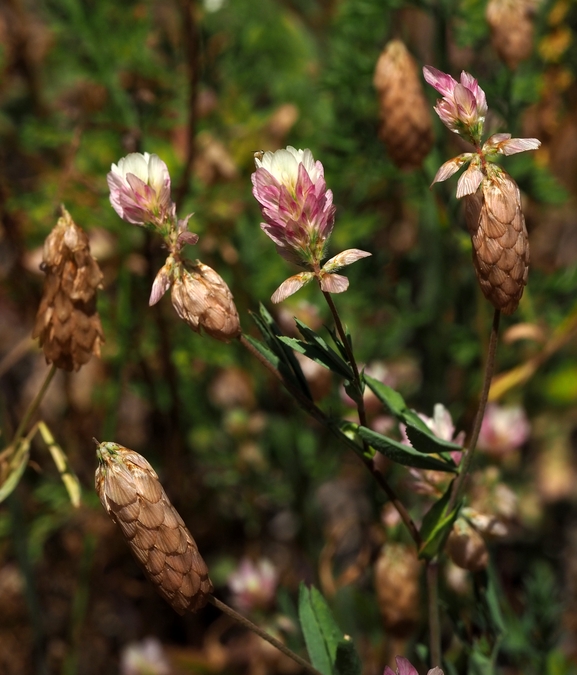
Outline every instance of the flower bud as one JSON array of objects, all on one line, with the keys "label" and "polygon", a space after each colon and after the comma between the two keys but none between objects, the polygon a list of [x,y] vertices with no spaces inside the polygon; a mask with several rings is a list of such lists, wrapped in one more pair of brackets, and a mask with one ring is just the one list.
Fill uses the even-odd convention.
[{"label": "flower bud", "polygon": [[479,532],[475,529],[463,518],[458,518],[447,540],[446,551],[453,562],[459,567],[474,572],[481,571],[487,567],[489,559],[488,551],[485,543]]},{"label": "flower bud", "polygon": [[95,484],[101,503],[111,518],[119,527],[138,563],[160,594],[179,614],[200,609],[205,605],[213,589],[206,565],[199,553],[196,543],[180,516],[169,500],[153,468],[143,456],[110,441],[98,444],[97,453],[99,465],[96,471]]},{"label": "flower bud", "polygon": [[481,187],[473,194],[465,197],[465,216],[473,245],[473,259],[477,277],[484,295],[494,306],[505,314],[512,314],[517,308],[528,278],[529,262],[529,242],[521,205],[519,188],[513,179],[500,168],[490,165],[493,170],[482,182]]},{"label": "flower bud", "polygon": [[42,299],[37,314],[32,338],[38,337],[47,361],[67,371],[77,370],[90,359],[91,355],[100,356],[100,345],[104,340],[100,319],[96,309],[96,289],[101,287],[102,275],[97,263],[90,253],[89,242],[86,233],[74,223],[69,213],[62,206],[62,215],[45,241],[42,266],[46,274]]},{"label": "flower bud", "polygon": [[199,261],[192,265],[179,264],[174,271],[174,280],[172,284],[171,297],[173,305],[178,315],[196,332],[200,333],[202,328],[209,336],[221,341],[228,342],[241,334],[241,330],[239,318],[231,291],[223,280],[213,269]]},{"label": "flower bud", "polygon": [[380,121],[379,136],[383,141],[394,164],[401,169],[419,168],[433,145],[432,121],[428,104],[425,98],[416,63],[401,40],[393,40],[386,45],[377,62],[373,82],[381,100],[379,113]]},{"label": "flower bud", "polygon": [[420,618],[420,599],[419,580],[421,566],[414,551],[404,544],[396,543],[386,543],[383,547],[375,566],[375,585],[378,603],[380,611],[386,631],[391,635],[397,637],[405,637],[411,633]]}]

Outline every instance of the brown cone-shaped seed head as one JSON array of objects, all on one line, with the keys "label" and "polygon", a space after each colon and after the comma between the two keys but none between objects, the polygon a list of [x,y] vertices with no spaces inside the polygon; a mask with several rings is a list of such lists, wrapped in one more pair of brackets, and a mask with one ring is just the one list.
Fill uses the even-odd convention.
[{"label": "brown cone-shaped seed head", "polygon": [[138,453],[111,442],[103,442],[98,445],[97,452],[99,463],[96,473],[96,490],[103,506],[111,518],[119,527],[137,561],[162,596],[179,614],[200,609],[205,605],[213,589],[206,565],[199,552],[195,542],[179,514],[170,502],[154,470],[147,460]]},{"label": "brown cone-shaped seed head", "polygon": [[378,604],[385,628],[388,634],[401,638],[406,637],[411,634],[420,617],[420,594],[419,581],[421,566],[414,551],[403,544],[390,542],[384,545],[375,565],[374,575]]},{"label": "brown cone-shaped seed head", "polygon": [[484,179],[480,188],[475,194],[465,197],[465,215],[473,246],[473,259],[478,281],[485,296],[494,306],[505,314],[512,314],[517,308],[528,278],[529,262],[529,244],[525,221],[521,208],[520,193],[515,182],[507,173],[492,164],[491,175]]},{"label": "brown cone-shaped seed head", "polygon": [[90,253],[88,238],[84,231],[73,222],[68,212],[62,206],[62,215],[45,241],[43,255],[43,268],[46,274],[43,293],[32,336],[38,338],[48,362],[68,371],[77,370],[94,355],[100,356],[100,344],[104,340],[100,319],[96,309],[96,289],[101,287],[102,275],[97,263]]},{"label": "brown cone-shaped seed head", "polygon": [[490,0],[487,6],[486,15],[487,21],[491,29],[492,43],[500,59],[512,70],[516,69],[520,62],[528,58],[533,50],[534,40],[534,30],[535,0]]},{"label": "brown cone-shaped seed head", "polygon": [[447,540],[446,551],[450,558],[457,566],[467,570],[475,572],[480,571],[486,568],[488,564],[489,558],[487,547],[482,537],[477,530],[461,517],[455,523]]},{"label": "brown cone-shaped seed head", "polygon": [[379,95],[380,103],[379,110],[380,122],[379,135],[385,144],[389,154],[396,166],[402,169],[412,169],[420,167],[423,160],[431,149],[433,143],[432,120],[429,106],[424,95],[419,71],[413,58],[401,40],[393,40],[386,45],[377,62],[373,82]]},{"label": "brown cone-shaped seed head", "polygon": [[172,303],[178,315],[196,332],[200,333],[202,328],[208,335],[218,340],[227,342],[239,336],[241,332],[240,322],[231,291],[225,282],[213,269],[199,261],[194,264],[180,264],[176,270],[171,292]]}]

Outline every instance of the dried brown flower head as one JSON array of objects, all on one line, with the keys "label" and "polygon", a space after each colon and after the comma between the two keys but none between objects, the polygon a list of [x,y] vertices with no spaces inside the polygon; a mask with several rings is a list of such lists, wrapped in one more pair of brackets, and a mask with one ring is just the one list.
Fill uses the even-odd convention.
[{"label": "dried brown flower head", "polygon": [[401,40],[393,40],[386,45],[377,62],[373,82],[380,98],[380,125],[379,134],[396,166],[402,169],[418,168],[430,150],[433,143],[432,122],[429,106],[424,95],[419,71],[413,58]]},{"label": "dried brown flower head", "polygon": [[493,45],[500,59],[512,70],[516,69],[520,62],[528,58],[533,50],[534,38],[534,19],[537,2],[533,0],[490,0],[487,6],[486,15],[491,31]]},{"label": "dried brown flower head", "polygon": [[473,194],[465,197],[465,215],[473,246],[473,259],[478,281],[485,296],[494,306],[505,314],[512,314],[517,308],[528,278],[529,262],[529,244],[525,221],[522,211],[519,188],[513,179],[501,169],[495,167],[490,176],[484,178],[480,188]]},{"label": "dried brown flower head", "polygon": [[62,215],[45,241],[42,266],[46,274],[43,295],[37,315],[32,337],[38,337],[47,361],[67,371],[77,370],[90,359],[91,355],[100,356],[100,345],[104,340],[100,319],[96,309],[96,289],[101,287],[102,275],[97,263],[90,253],[89,242],[86,233],[74,223],[69,213],[62,206]]},{"label": "dried brown flower head", "polygon": [[111,518],[120,528],[135,557],[147,576],[162,596],[179,614],[200,609],[205,605],[213,589],[205,562],[200,555],[195,541],[178,513],[169,500],[154,470],[147,460],[136,452],[111,442],[103,442],[98,445],[97,452],[99,463],[96,473],[96,490],[103,506]]},{"label": "dried brown flower head", "polygon": [[375,586],[379,608],[387,634],[400,638],[409,636],[420,618],[420,595],[419,582],[421,566],[414,550],[403,544],[399,543],[387,542],[383,547],[375,565]]},{"label": "dried brown flower head", "polygon": [[225,282],[213,269],[199,261],[195,263],[187,265],[182,264],[177,267],[171,291],[171,297],[173,305],[178,315],[196,332],[200,333],[202,329],[213,338],[226,342],[237,337],[241,334],[241,330],[239,318],[231,291]]}]

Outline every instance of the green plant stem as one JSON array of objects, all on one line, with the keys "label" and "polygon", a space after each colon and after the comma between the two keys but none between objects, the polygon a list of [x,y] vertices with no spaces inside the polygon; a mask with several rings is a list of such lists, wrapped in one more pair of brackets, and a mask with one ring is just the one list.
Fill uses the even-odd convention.
[{"label": "green plant stem", "polygon": [[313,675],[321,675],[321,673],[317,670],[307,661],[296,654],[285,645],[277,639],[243,616],[230,607],[210,594],[208,601],[232,619],[244,627],[250,630],[269,643]]},{"label": "green plant stem", "polygon": [[15,433],[11,443],[11,446],[15,449],[25,432],[30,420],[35,413],[39,406],[56,372],[57,368],[53,363],[42,385],[34,398],[28,407]]},{"label": "green plant stem", "polygon": [[241,334],[239,341],[287,390],[296,400],[304,411],[329,430],[333,435],[351,448],[360,459],[386,494],[398,513],[418,548],[422,542],[419,531],[407,510],[376,465],[372,457],[352,440],[338,429],[330,418],[296,387],[285,380],[280,372]]},{"label": "green plant stem", "polygon": [[499,326],[501,313],[499,309],[495,309],[489,342],[485,367],[483,383],[478,407],[473,427],[466,451],[461,463],[461,468],[453,489],[447,508],[447,513],[450,513],[458,502],[462,494],[464,483],[470,470],[479,435],[484,415],[491,383],[495,367],[495,361],[498,338]]},{"label": "green plant stem", "polygon": [[428,599],[429,636],[430,644],[430,663],[432,669],[436,666],[441,666],[441,640],[438,589],[438,563],[436,557],[433,560],[427,561],[426,576]]}]

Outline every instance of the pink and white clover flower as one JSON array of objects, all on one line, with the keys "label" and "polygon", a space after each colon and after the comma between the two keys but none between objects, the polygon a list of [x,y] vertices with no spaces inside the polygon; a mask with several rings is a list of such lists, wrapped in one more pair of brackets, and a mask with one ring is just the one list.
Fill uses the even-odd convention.
[{"label": "pink and white clover flower", "polygon": [[[396,656],[395,659],[397,667],[395,672],[394,670],[388,666],[385,667],[383,675],[418,675],[418,672],[414,666],[404,657],[400,656]],[[435,667],[428,671],[427,675],[444,675],[442,669]]]},{"label": "pink and white clover flower", "polygon": [[531,428],[524,409],[520,405],[508,406],[503,406],[493,403],[487,405],[482,423],[478,441],[479,450],[494,456],[501,456],[517,449],[529,439]]},{"label": "pink and white clover flower", "polygon": [[110,190],[110,202],[115,210],[122,219],[130,223],[143,226],[149,224],[160,226],[164,225],[169,218],[174,218],[175,208],[170,196],[171,179],[166,165],[156,154],[142,153],[130,153],[116,164],[111,164],[111,170],[106,177]]},{"label": "pink and white clover flower", "polygon": [[233,595],[232,602],[240,611],[249,612],[256,608],[265,608],[274,601],[278,580],[278,574],[272,562],[265,558],[259,560],[255,563],[248,558],[243,558],[236,570],[228,577],[228,585]]}]

